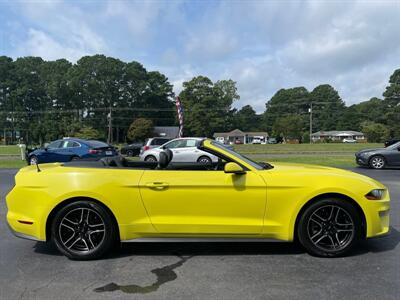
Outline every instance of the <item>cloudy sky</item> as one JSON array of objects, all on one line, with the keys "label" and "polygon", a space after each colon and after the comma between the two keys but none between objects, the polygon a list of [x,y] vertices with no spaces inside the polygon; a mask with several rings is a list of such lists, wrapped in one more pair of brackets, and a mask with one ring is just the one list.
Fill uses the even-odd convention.
[{"label": "cloudy sky", "polygon": [[115,1],[61,1],[0,1],[0,55],[7,55],[15,58],[29,55],[40,56],[47,60],[65,58],[74,62],[82,56],[100,53],[127,61],[138,60],[149,70],[159,70],[168,76],[176,92],[180,91],[182,82],[198,75],[207,75],[213,80],[230,79],[236,80],[241,98],[234,106],[239,107],[249,103],[259,112],[264,110],[265,103],[278,89],[301,86],[311,89],[319,84],[328,83],[335,87],[347,104],[357,103],[382,94],[390,76],[396,68],[400,68],[400,1],[322,1],[233,1]]}]

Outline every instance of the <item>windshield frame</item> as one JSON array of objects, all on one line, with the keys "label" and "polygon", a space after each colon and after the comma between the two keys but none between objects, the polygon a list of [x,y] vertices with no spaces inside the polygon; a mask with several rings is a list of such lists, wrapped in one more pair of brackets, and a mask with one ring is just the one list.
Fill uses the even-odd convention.
[{"label": "windshield frame", "polygon": [[393,144],[387,147],[386,149],[392,150],[399,149],[400,147],[400,141],[398,142]]},{"label": "windshield frame", "polygon": [[222,143],[211,140],[210,143],[217,148],[227,152],[239,160],[244,162],[257,170],[265,170],[265,167],[247,157],[239,153],[224,146]]}]

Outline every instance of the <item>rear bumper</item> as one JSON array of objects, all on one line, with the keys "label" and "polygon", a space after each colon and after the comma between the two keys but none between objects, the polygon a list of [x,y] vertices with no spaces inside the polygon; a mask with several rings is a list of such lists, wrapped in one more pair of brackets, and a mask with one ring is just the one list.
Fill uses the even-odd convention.
[{"label": "rear bumper", "polygon": [[40,240],[34,236],[33,236],[19,232],[15,231],[8,222],[7,220],[7,226],[12,234],[17,237],[30,240],[37,241],[42,241]]}]

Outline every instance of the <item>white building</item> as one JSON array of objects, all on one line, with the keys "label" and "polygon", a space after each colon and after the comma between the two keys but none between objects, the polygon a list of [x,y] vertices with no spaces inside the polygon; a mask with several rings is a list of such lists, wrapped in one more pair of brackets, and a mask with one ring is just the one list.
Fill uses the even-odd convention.
[{"label": "white building", "polygon": [[311,137],[312,141],[318,141],[329,140],[327,139],[334,141],[341,141],[346,138],[351,138],[361,142],[365,140],[365,136],[362,132],[352,131],[319,131],[317,132],[312,134]]}]

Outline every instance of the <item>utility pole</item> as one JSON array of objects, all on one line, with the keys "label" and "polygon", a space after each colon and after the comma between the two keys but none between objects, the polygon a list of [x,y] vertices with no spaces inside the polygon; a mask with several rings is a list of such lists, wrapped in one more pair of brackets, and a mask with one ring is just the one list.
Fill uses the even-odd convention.
[{"label": "utility pole", "polygon": [[108,116],[108,139],[107,141],[110,145],[112,142],[112,107],[110,102],[110,110]]},{"label": "utility pole", "polygon": [[310,116],[310,127],[309,142],[311,145],[312,141],[312,118],[313,108],[313,104],[311,101],[309,110]]}]

